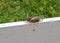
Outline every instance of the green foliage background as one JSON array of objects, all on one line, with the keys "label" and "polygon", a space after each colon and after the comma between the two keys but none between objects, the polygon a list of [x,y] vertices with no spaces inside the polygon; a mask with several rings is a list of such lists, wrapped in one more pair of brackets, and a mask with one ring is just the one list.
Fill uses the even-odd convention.
[{"label": "green foliage background", "polygon": [[0,0],[0,23],[12,22],[17,21],[21,21],[26,20],[27,17],[39,16],[43,18],[57,17],[60,16],[60,1],[58,0]]}]

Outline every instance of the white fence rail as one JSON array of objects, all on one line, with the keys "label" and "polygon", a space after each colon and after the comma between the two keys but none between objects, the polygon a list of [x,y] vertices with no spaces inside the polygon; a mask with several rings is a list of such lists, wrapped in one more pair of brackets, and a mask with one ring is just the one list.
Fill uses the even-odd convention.
[{"label": "white fence rail", "polygon": [[10,23],[0,24],[0,43],[60,43],[60,17],[55,17],[57,18],[51,18],[45,19],[40,23],[28,24],[30,23],[26,24],[25,22],[18,22]]}]

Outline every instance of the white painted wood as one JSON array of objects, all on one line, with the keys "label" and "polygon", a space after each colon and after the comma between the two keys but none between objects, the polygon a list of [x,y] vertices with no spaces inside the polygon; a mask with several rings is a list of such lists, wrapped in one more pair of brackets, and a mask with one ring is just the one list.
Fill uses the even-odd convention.
[{"label": "white painted wood", "polygon": [[[35,23],[33,24],[27,23],[26,25],[26,21],[18,22],[10,23],[0,24],[0,43],[60,43],[60,32],[59,34],[60,30],[59,28],[60,28],[59,24],[60,26],[60,17],[55,17],[57,18],[51,18],[43,19],[43,21],[39,23]],[[32,30],[35,29],[35,31]]]},{"label": "white painted wood", "polygon": [[53,25],[52,37],[52,43],[60,43],[60,21],[56,21],[58,22],[54,22]]},{"label": "white painted wood", "polygon": [[[31,24],[20,26],[12,27],[4,28],[0,29],[0,43],[38,43],[36,42],[41,43],[50,43],[50,33],[51,23],[42,23],[40,24]],[[32,30],[35,29],[35,31]]]}]

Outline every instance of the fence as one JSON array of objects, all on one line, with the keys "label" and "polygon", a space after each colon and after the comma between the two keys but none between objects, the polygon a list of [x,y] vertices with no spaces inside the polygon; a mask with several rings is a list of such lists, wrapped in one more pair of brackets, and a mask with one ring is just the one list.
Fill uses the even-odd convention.
[{"label": "fence", "polygon": [[43,21],[39,23],[35,23],[33,24],[27,23],[26,25],[25,21],[20,22],[16,22],[10,23],[0,24],[0,43],[60,43],[60,17],[55,17],[57,18],[51,18],[43,19]]}]

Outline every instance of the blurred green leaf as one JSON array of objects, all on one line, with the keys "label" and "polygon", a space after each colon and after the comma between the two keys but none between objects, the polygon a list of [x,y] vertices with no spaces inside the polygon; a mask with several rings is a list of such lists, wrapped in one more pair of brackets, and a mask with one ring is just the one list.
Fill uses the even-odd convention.
[{"label": "blurred green leaf", "polygon": [[0,23],[12,22],[16,21],[14,22],[19,21],[27,20],[26,19],[27,17],[40,16],[38,17],[44,18],[55,17],[60,16],[60,0],[0,0]]}]

